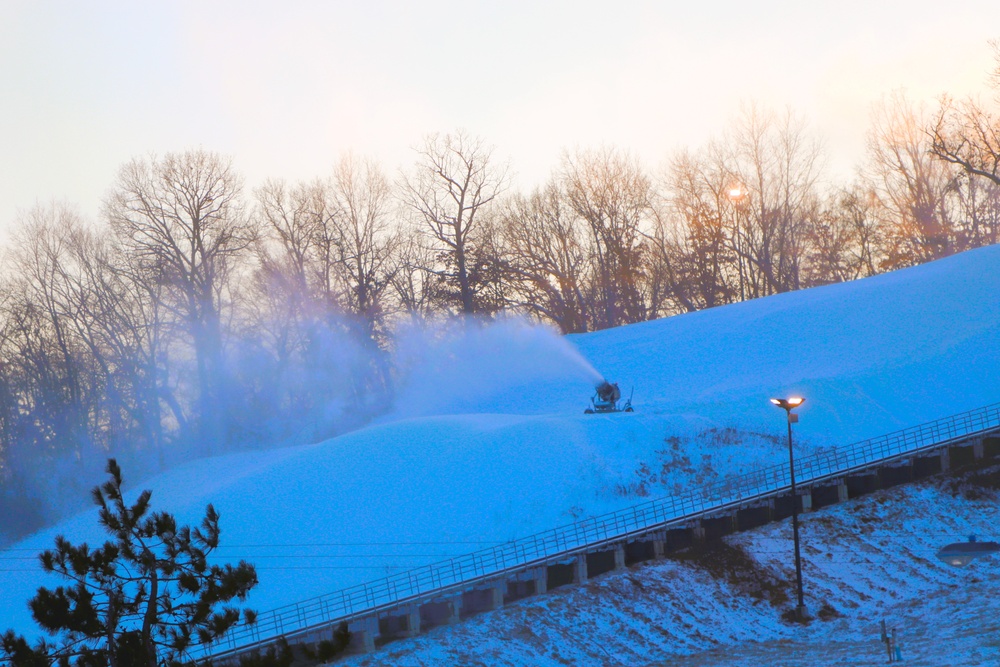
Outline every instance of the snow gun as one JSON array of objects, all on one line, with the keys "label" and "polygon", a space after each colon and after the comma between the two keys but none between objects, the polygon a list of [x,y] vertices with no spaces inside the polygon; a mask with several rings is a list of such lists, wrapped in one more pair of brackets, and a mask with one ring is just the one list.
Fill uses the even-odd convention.
[{"label": "snow gun", "polygon": [[584,414],[625,412],[634,412],[631,402],[632,394],[620,407],[621,392],[617,383],[612,383],[605,379],[601,383],[597,385],[595,395],[591,400],[591,407],[586,409]]}]

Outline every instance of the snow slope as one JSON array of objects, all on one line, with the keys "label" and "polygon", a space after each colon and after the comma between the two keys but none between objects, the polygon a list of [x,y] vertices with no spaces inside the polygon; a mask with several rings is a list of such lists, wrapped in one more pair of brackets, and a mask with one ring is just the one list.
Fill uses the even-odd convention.
[{"label": "snow slope", "polygon": [[436,628],[419,637],[395,641],[373,653],[337,661],[338,667],[433,667],[439,665],[514,667],[608,666],[687,667],[810,667],[824,664],[869,667],[886,664],[886,649],[880,641],[880,621],[896,629],[905,665],[929,667],[996,664],[1000,657],[1000,603],[994,595],[1000,557],[982,558],[962,570],[944,564],[933,556],[942,545],[978,532],[982,539],[996,539],[998,492],[969,486],[965,495],[946,477],[888,490],[802,516],[803,571],[806,609],[816,619],[805,627],[780,620],[791,603],[754,598],[754,580],[770,579],[781,593],[794,594],[790,520],[724,538],[757,563],[741,571],[739,560],[724,571],[697,561],[670,558],[603,575],[580,586],[565,587],[473,618],[456,626]]},{"label": "snow slope", "polygon": [[[766,399],[796,393],[807,397],[797,431],[799,450],[841,444],[999,401],[997,348],[1000,330],[1000,247],[990,247],[892,274],[565,339],[515,321],[412,339],[410,380],[393,415],[368,428],[318,444],[193,462],[141,483],[153,491],[153,508],[171,510],[183,521],[196,524],[209,501],[221,512],[222,560],[247,559],[257,565],[261,581],[249,603],[262,611],[405,569],[636,503],[644,495],[666,495],[673,488],[784,460],[783,418]],[[93,511],[39,533],[2,552],[0,626],[35,634],[25,603],[38,586],[61,583],[39,572],[33,556],[61,533],[74,541],[101,541]],[[635,414],[582,415],[599,373],[635,391]]]}]

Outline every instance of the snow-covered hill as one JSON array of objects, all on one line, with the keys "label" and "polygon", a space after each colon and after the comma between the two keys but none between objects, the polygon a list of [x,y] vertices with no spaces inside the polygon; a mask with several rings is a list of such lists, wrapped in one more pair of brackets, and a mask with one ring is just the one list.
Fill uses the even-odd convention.
[{"label": "snow-covered hill", "polygon": [[[257,565],[261,580],[249,604],[265,610],[408,568],[632,504],[645,495],[664,495],[677,487],[784,460],[783,416],[768,403],[769,396],[799,394],[807,398],[797,430],[800,449],[834,446],[999,401],[997,344],[1000,336],[1000,247],[989,247],[905,271],[567,339],[515,322],[422,338],[395,414],[368,428],[319,444],[192,462],[141,484],[153,490],[153,508],[174,511],[182,521],[196,523],[209,501],[221,512],[223,559],[245,558]],[[28,538],[3,553],[7,565],[0,574],[0,625],[36,635],[24,603],[38,586],[60,583],[39,572],[33,556],[61,533],[74,541],[102,539],[91,511]],[[635,414],[585,416],[582,412],[600,374],[634,391]]]}]

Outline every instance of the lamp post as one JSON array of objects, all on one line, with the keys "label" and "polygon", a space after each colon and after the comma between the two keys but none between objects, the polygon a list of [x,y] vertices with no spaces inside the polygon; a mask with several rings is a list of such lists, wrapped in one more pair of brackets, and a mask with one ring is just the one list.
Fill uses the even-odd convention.
[{"label": "lamp post", "polygon": [[790,478],[791,487],[794,551],[797,591],[797,605],[796,612],[800,620],[804,619],[805,613],[803,595],[798,518],[798,500],[796,489],[792,443],[792,423],[798,422],[798,416],[791,411],[800,406],[806,399],[799,397],[792,397],[785,399],[770,398],[771,403],[785,410],[787,418]]}]

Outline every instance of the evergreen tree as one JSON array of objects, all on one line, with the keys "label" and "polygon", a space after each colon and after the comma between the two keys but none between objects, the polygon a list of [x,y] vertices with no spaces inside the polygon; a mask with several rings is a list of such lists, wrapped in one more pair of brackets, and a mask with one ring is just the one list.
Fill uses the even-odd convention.
[{"label": "evergreen tree", "polygon": [[60,574],[72,583],[52,590],[42,587],[29,603],[33,617],[42,628],[59,639],[57,644],[40,640],[34,647],[10,630],[0,638],[0,657],[15,667],[39,667],[56,663],[81,667],[151,667],[183,661],[189,648],[217,640],[242,619],[247,623],[255,622],[255,612],[226,605],[234,599],[244,600],[257,581],[255,567],[241,560],[237,566],[208,564],[208,557],[219,544],[219,515],[210,503],[200,527],[178,527],[175,518],[167,512],[149,512],[150,490],[143,491],[133,506],[127,506],[121,493],[122,474],[115,460],[110,458],[106,469],[111,478],[93,490],[94,501],[100,507],[99,522],[113,538],[94,550],[85,543],[75,546],[60,535],[55,541],[55,548],[39,555],[43,570]]}]

